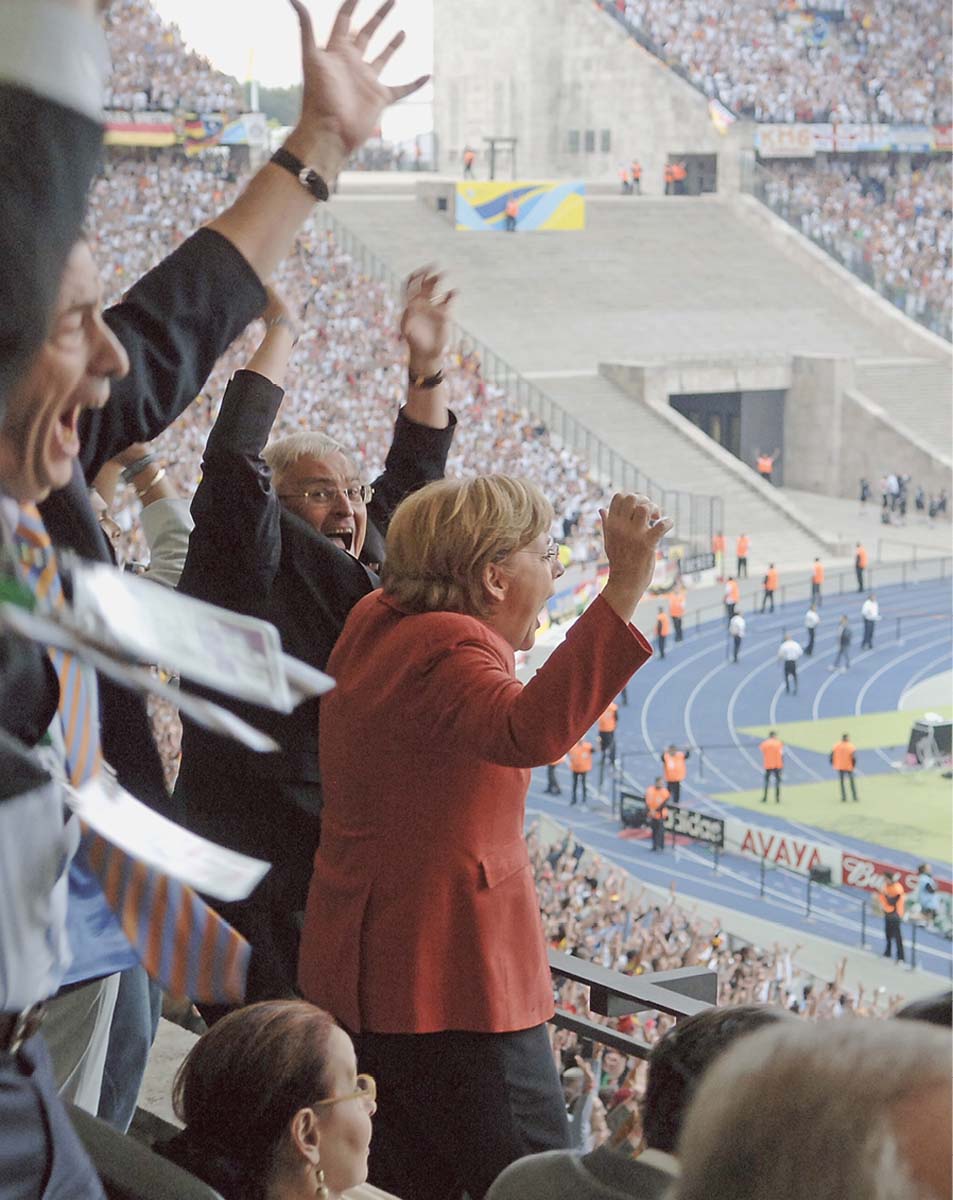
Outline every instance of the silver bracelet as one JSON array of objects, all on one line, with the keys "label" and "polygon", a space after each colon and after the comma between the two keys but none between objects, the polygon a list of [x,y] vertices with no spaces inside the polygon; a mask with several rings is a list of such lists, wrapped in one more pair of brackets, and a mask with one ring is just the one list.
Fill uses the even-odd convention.
[{"label": "silver bracelet", "polygon": [[266,323],[266,331],[282,326],[286,327],[292,335],[292,346],[296,345],[299,339],[299,335],[295,327],[289,319],[283,315],[278,315]]}]

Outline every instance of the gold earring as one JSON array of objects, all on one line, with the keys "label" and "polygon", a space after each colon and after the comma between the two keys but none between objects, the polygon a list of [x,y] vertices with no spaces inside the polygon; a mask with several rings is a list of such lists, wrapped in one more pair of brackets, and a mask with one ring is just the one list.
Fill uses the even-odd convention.
[{"label": "gold earring", "polygon": [[329,1191],[325,1182],[324,1169],[317,1165],[315,1177],[315,1195],[318,1200],[329,1200]]}]

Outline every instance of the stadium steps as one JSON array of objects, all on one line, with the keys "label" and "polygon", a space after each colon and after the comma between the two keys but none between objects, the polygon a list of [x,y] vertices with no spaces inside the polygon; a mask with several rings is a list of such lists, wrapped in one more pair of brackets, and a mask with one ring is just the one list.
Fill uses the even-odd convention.
[{"label": "stadium steps", "polygon": [[752,538],[751,574],[765,566],[769,557],[781,567],[789,565],[803,569],[804,563],[832,548],[823,537],[810,535],[803,526],[810,525],[779,492],[762,483],[743,463],[725,463],[720,456],[728,454],[672,409],[663,413],[625,394],[603,375],[595,373],[531,375],[532,381],[580,422],[663,487],[699,494],[720,496],[724,504],[724,531],[729,540],[743,530]]},{"label": "stadium steps", "polygon": [[951,405],[951,386],[953,379],[949,362],[925,359],[859,359],[856,364],[856,389],[881,407],[890,418],[948,458],[953,437],[953,409]]}]

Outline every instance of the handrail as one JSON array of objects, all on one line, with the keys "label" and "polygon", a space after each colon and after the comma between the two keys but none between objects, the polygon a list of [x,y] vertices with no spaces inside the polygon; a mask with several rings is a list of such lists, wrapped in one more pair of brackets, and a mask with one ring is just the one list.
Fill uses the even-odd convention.
[{"label": "handrail", "polygon": [[[653,480],[618,453],[498,354],[455,321],[452,334],[463,351],[479,353],[483,377],[503,390],[509,405],[516,411],[525,411],[542,422],[556,446],[566,446],[585,458],[590,476],[608,487],[645,494],[674,522],[673,537],[707,550],[712,535],[724,525],[722,498],[667,488]],[[321,211],[321,220],[343,250],[351,256],[364,274],[382,281],[397,298],[402,294],[403,283],[397,274],[344,225],[326,206]]]}]

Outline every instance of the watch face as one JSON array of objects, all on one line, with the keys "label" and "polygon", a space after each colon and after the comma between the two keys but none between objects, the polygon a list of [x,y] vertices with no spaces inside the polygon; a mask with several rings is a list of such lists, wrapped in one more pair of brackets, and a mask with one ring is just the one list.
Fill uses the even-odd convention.
[{"label": "watch face", "polygon": [[323,200],[327,200],[329,195],[327,185],[320,175],[312,168],[306,167],[299,172],[298,176],[299,180],[316,199]]}]

